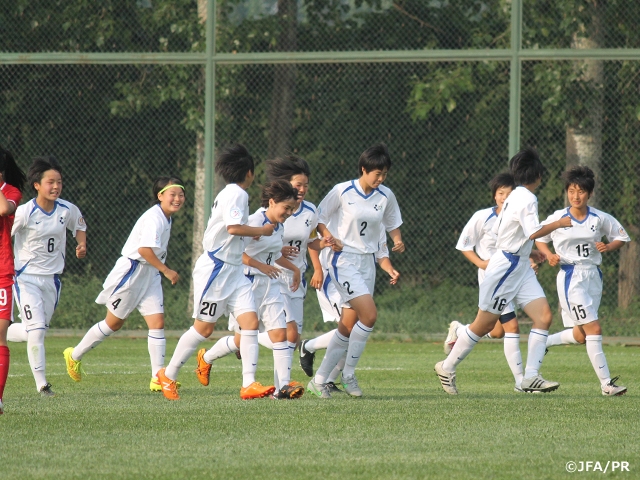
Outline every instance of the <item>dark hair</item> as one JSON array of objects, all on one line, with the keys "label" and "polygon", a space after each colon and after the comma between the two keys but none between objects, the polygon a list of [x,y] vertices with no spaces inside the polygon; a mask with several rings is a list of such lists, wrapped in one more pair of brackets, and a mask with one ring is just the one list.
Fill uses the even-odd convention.
[{"label": "dark hair", "polygon": [[290,181],[293,176],[298,175],[306,175],[309,179],[311,174],[308,163],[300,157],[291,155],[267,160],[265,165],[267,181],[282,180]]},{"label": "dark hair", "polygon": [[368,173],[374,170],[381,170],[385,169],[389,170],[391,166],[391,161],[387,146],[383,143],[379,143],[367,149],[362,153],[359,159],[358,169],[359,171],[359,176],[362,176],[363,170]]},{"label": "dark hair", "polygon": [[525,147],[512,157],[509,164],[510,171],[514,178],[516,185],[529,185],[534,183],[540,179],[544,172],[544,167],[539,158],[537,151],[532,147]]},{"label": "dark hair", "polygon": [[262,206],[266,209],[269,205],[269,200],[272,199],[277,203],[289,200],[297,200],[298,196],[298,191],[291,185],[289,181],[280,179],[281,180],[275,180],[264,185],[262,190],[261,201]]},{"label": "dark hair", "polygon": [[221,148],[218,154],[215,165],[215,172],[223,177],[227,184],[234,183],[241,183],[245,181],[248,172],[254,172],[254,160],[246,148],[240,144],[234,144]]},{"label": "dark hair", "polygon": [[0,172],[2,172],[3,179],[7,184],[11,185],[21,191],[23,190],[27,178],[25,174],[18,166],[10,152],[0,147]]},{"label": "dark hair", "polygon": [[489,183],[489,187],[491,188],[492,196],[494,200],[498,189],[504,187],[508,187],[514,189],[516,185],[513,177],[509,172],[504,172],[498,174],[491,179]]},{"label": "dark hair", "polygon": [[40,157],[35,157],[32,162],[27,175],[28,181],[35,192],[34,183],[40,183],[45,172],[49,170],[55,170],[61,174],[62,174],[62,168],[54,156],[42,156]]},{"label": "dark hair", "polygon": [[182,186],[183,192],[185,191],[184,184],[182,180],[178,177],[174,176],[164,176],[157,178],[153,185],[152,191],[153,191],[154,204],[159,204],[160,202],[158,198],[158,195],[162,189],[169,185],[174,184]]},{"label": "dark hair", "polygon": [[593,171],[589,167],[577,165],[562,173],[562,178],[564,182],[564,188],[566,192],[570,185],[576,185],[581,189],[585,191],[590,195],[592,194],[595,187],[595,176]]}]

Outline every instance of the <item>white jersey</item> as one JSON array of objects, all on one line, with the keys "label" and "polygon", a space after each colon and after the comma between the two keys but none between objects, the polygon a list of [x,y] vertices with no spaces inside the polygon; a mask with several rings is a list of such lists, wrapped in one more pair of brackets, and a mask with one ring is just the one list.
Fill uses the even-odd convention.
[{"label": "white jersey", "polygon": [[25,273],[33,275],[43,275],[62,274],[64,267],[66,243],[66,230],[70,230],[75,238],[76,231],[86,231],[86,224],[79,209],[73,204],[61,199],[54,202],[54,209],[50,212],[45,212],[33,199],[16,209],[12,233],[15,239],[14,244],[14,262],[16,274]]},{"label": "white jersey", "polygon": [[[275,261],[281,257],[281,251],[283,246],[284,230],[283,224],[277,223],[271,236],[260,236],[258,240],[253,239],[253,237],[244,237],[246,245],[245,249],[245,253],[257,261],[269,265],[275,266]],[[266,224],[271,224],[266,215],[265,210],[261,208],[248,218],[248,225],[254,227],[261,227]],[[245,275],[257,275],[266,276],[257,269],[245,266]],[[276,278],[273,282],[277,282]]]},{"label": "white jersey", "polygon": [[381,232],[394,230],[402,225],[401,213],[395,196],[391,190],[382,185],[365,195],[357,179],[336,185],[319,204],[319,223],[336,225],[337,230],[331,233],[343,242],[343,252],[361,254],[375,254],[380,248],[380,243]]},{"label": "white jersey", "polygon": [[144,247],[151,248],[156,257],[163,263],[165,263],[167,254],[167,248],[170,236],[172,221],[166,217],[159,204],[156,204],[148,210],[138,219],[131,232],[121,252],[121,256],[144,263],[147,263],[139,253],[138,249]]},{"label": "white jersey", "polygon": [[249,215],[248,195],[246,191],[236,184],[227,185],[215,198],[203,240],[204,255],[212,254],[221,261],[234,265],[241,265],[244,246],[242,237],[228,233],[227,227],[231,225],[243,225],[247,223]]},{"label": "white jersey", "polygon": [[[381,259],[389,257],[389,253],[386,236],[386,232],[382,230],[379,240],[380,249],[373,255],[378,263]],[[320,251],[319,257],[320,263],[322,267],[325,272],[325,280],[329,269],[329,259],[332,252],[331,248],[327,247]]]},{"label": "white jersey", "polygon": [[510,193],[505,202],[492,231],[496,236],[496,250],[504,251],[522,257],[529,257],[534,242],[528,238],[542,227],[538,217],[538,204],[536,196],[523,186],[519,186]]},{"label": "white jersey", "polygon": [[537,240],[546,243],[553,242],[555,251],[560,257],[560,263],[566,265],[601,265],[602,255],[597,249],[595,243],[601,241],[604,235],[610,243],[615,240],[629,242],[630,238],[623,227],[613,216],[588,206],[587,211],[587,217],[581,222],[575,219],[570,213],[570,207],[555,212],[542,223],[547,224],[557,221],[566,216],[571,218],[572,227],[560,228]]},{"label": "white jersey", "polygon": [[488,260],[496,251],[495,245],[496,241],[495,235],[493,234],[492,229],[498,217],[496,211],[498,207],[493,207],[477,211],[470,219],[462,231],[455,249],[462,251],[475,251],[479,258],[483,260]]},{"label": "white jersey", "polygon": [[316,231],[318,220],[315,206],[309,202],[303,201],[300,206],[297,212],[291,215],[284,223],[284,234],[283,241],[285,245],[293,246],[298,249],[298,256],[291,260],[294,265],[300,269],[302,276],[308,267],[306,260],[307,248],[308,244],[316,239]]}]

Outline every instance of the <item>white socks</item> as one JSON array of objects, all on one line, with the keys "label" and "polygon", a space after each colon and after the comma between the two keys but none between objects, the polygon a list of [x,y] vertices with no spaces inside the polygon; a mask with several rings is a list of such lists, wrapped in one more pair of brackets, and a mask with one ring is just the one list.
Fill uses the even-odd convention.
[{"label": "white socks", "polygon": [[230,335],[222,338],[217,341],[213,346],[213,347],[206,352],[203,357],[206,363],[211,364],[216,360],[225,356],[229,354],[237,352],[239,349],[236,345],[234,340],[234,336]]},{"label": "white socks", "polygon": [[328,348],[330,341],[337,329],[333,330],[308,341],[305,344],[305,349],[312,353],[318,350]]},{"label": "white socks", "polygon": [[291,350],[289,349],[288,342],[277,342],[273,343],[274,374],[274,384],[276,388],[280,389],[289,384],[290,380],[291,358],[290,354]]},{"label": "white socks", "polygon": [[44,337],[45,339],[46,328],[42,326],[28,332],[27,347],[28,359],[36,384],[37,391],[47,384],[45,369],[46,364],[45,360]]},{"label": "white socks", "polygon": [[524,378],[531,378],[539,375],[539,371],[544,357],[547,343],[548,334],[548,330],[536,329],[531,329],[528,344],[528,353]]},{"label": "white socks", "polygon": [[94,348],[107,338],[109,336],[115,332],[109,328],[105,320],[101,321],[90,328],[78,345],[73,350],[72,355],[72,359],[77,361],[82,359],[83,355],[90,350]]},{"label": "white socks", "polygon": [[573,329],[567,329],[549,336],[547,338],[546,346],[547,348],[559,345],[574,344],[580,343],[576,341],[573,334]]},{"label": "white socks", "polygon": [[352,330],[349,341],[346,360],[342,375],[348,377],[354,375],[357,364],[364,350],[367,341],[373,329],[373,328],[366,326],[359,321],[358,321]]},{"label": "white socks", "polygon": [[344,337],[340,332],[336,330],[335,333],[330,340],[328,347],[320,367],[317,371],[313,381],[322,384],[326,383],[328,377],[340,360],[346,353],[350,342],[348,337]]},{"label": "white socks", "polygon": [[343,371],[346,360],[346,351],[345,353],[331,373],[327,378],[326,381],[336,383],[337,380],[339,376],[342,372]]},{"label": "white socks", "polygon": [[606,358],[603,351],[602,344],[602,335],[586,335],[586,347],[589,358],[602,386],[604,386],[610,382],[610,374]]},{"label": "white socks", "polygon": [[8,327],[7,336],[7,340],[13,342],[26,342],[28,339],[28,335],[26,329],[25,323],[13,323]]},{"label": "white socks", "polygon": [[523,365],[519,342],[520,340],[520,335],[516,333],[505,333],[504,342],[504,354],[514,377],[516,387],[520,387],[523,377]]},{"label": "white socks", "polygon": [[173,355],[165,371],[166,376],[171,380],[176,380],[180,369],[193,354],[197,349],[200,343],[207,338],[198,333],[193,326],[188,331],[183,334],[180,338]]},{"label": "white socks", "polygon": [[[468,326],[465,326],[449,355],[445,360],[442,367],[445,371],[451,373],[455,372],[457,366],[471,351],[480,339],[480,338],[470,330]],[[457,331],[461,331],[460,327]]]},{"label": "white socks", "polygon": [[255,374],[257,370],[259,347],[257,338],[259,331],[257,330],[243,330],[241,332],[240,349],[242,360],[243,388],[247,387],[255,381]]},{"label": "white socks", "polygon": [[166,347],[166,340],[164,332],[164,329],[149,329],[148,336],[148,349],[151,363],[152,377],[157,377],[157,372],[164,367]]}]

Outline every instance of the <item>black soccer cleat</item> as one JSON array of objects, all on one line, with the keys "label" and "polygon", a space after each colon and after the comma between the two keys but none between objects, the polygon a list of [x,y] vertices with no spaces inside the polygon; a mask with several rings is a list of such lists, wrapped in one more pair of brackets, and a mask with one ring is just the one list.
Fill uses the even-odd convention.
[{"label": "black soccer cleat", "polygon": [[308,340],[303,340],[300,345],[300,353],[299,362],[301,367],[305,374],[309,377],[313,377],[314,373],[313,367],[315,358],[315,352],[311,352],[306,350],[305,346]]}]

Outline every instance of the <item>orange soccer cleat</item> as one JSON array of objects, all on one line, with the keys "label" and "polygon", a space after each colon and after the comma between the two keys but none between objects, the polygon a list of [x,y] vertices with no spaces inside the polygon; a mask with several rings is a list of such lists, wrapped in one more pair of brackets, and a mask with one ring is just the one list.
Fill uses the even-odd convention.
[{"label": "orange soccer cleat", "polygon": [[275,386],[263,386],[258,382],[254,382],[247,387],[241,388],[240,392],[240,396],[243,400],[259,398],[265,397],[271,394],[275,391]]},{"label": "orange soccer cleat", "polygon": [[197,356],[197,367],[195,372],[200,383],[204,386],[208,386],[210,379],[210,373],[212,365],[208,363],[204,360],[204,355],[206,350],[203,348],[198,351]]},{"label": "orange soccer cleat", "polygon": [[162,392],[165,398],[169,400],[177,400],[180,398],[177,392],[177,386],[176,381],[168,378],[165,373],[165,367],[164,369],[159,370],[157,374],[158,379],[162,387]]}]

